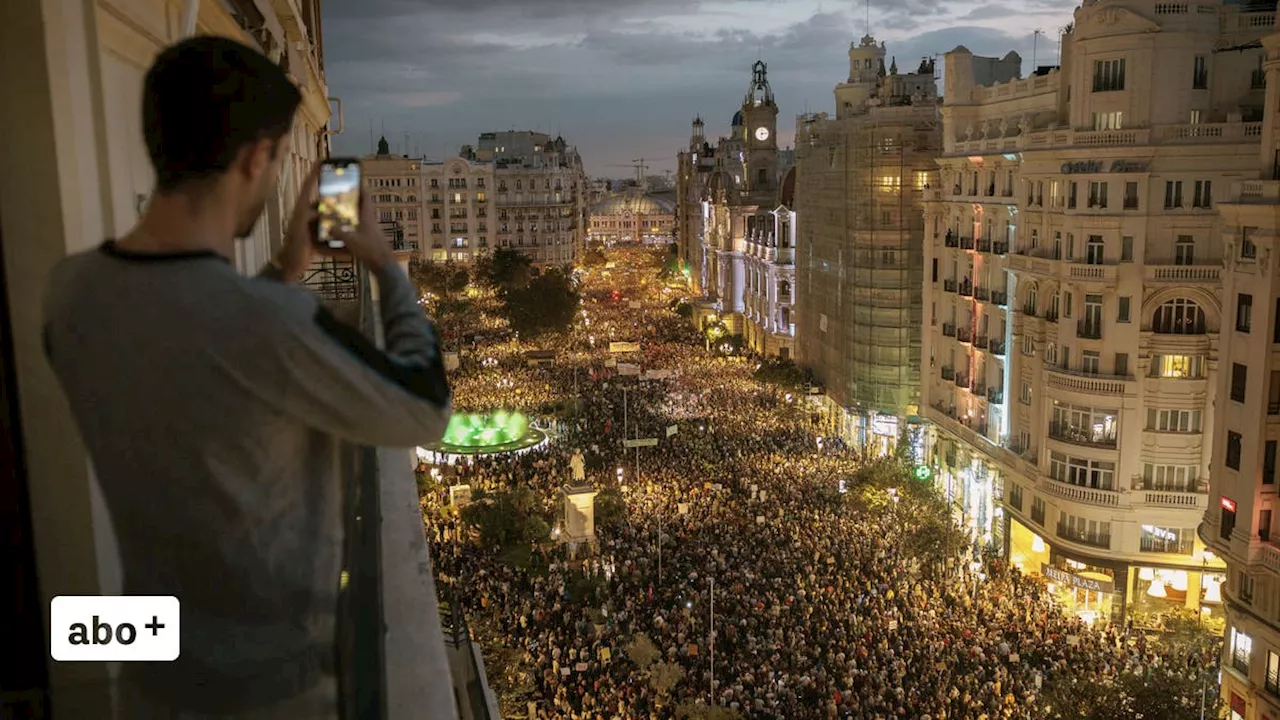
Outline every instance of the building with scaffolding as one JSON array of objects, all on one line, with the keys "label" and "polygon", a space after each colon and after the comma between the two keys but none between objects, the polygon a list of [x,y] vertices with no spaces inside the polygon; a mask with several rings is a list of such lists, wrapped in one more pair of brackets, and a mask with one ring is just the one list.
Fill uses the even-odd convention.
[{"label": "building with scaffolding", "polygon": [[824,401],[835,433],[874,452],[888,452],[916,419],[920,369],[920,337],[924,226],[921,203],[934,175],[934,159],[940,148],[939,111],[933,60],[924,59],[914,73],[901,74],[893,59],[886,68],[886,47],[868,35],[849,47],[849,79],[835,87],[836,115],[824,113],[800,116],[797,123],[795,208],[799,223],[796,271],[797,358],[825,387]]}]

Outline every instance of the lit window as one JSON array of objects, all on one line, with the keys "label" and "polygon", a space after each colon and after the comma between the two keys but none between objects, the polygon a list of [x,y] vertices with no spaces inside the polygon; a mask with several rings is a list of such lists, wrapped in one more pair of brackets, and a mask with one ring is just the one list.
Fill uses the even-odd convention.
[{"label": "lit window", "polygon": [[884,175],[879,177],[879,186],[882,191],[891,192],[901,190],[901,177],[897,175]]},{"label": "lit window", "polygon": [[923,189],[927,187],[929,183],[929,173],[926,171],[916,171],[914,174],[914,181],[915,189]]},{"label": "lit window", "polygon": [[1157,363],[1158,375],[1163,378],[1194,379],[1202,377],[1204,356],[1166,355],[1157,355]]}]

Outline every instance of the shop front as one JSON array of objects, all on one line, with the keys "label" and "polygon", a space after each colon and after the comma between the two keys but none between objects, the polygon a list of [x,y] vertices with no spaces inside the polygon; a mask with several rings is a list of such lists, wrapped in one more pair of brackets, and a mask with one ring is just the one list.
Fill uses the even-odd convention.
[{"label": "shop front", "polygon": [[1003,495],[1003,475],[981,458],[959,454],[944,453],[940,456],[935,454],[933,475],[938,489],[957,515],[957,521],[980,547],[1004,547],[1004,513],[995,500]]},{"label": "shop front", "polygon": [[1132,583],[1133,591],[1130,612],[1136,625],[1148,627],[1159,627],[1170,617],[1197,617],[1204,626],[1219,635],[1223,632],[1226,620],[1221,589],[1226,580],[1225,570],[1207,550],[1201,568],[1192,568],[1149,565],[1135,565],[1132,569]]},{"label": "shop front", "polygon": [[1049,541],[1015,518],[1009,517],[1009,563],[1024,573],[1043,577],[1048,582],[1048,590],[1063,609],[1090,624],[1120,621],[1124,617],[1129,564],[1075,555],[1054,547]]}]

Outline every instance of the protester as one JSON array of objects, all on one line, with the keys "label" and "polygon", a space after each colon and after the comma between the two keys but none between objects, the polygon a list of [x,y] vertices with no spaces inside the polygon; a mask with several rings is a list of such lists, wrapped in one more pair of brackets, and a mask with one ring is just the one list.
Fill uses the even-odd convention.
[{"label": "protester", "polygon": [[[935,564],[910,555],[904,540],[911,518],[897,512],[852,512],[837,490],[840,479],[852,479],[867,461],[835,440],[819,444],[799,399],[752,381],[753,361],[712,357],[696,335],[660,301],[649,299],[639,311],[608,299],[612,287],[634,288],[633,297],[654,298],[659,288],[640,250],[622,253],[610,278],[589,277],[585,314],[591,325],[577,328],[554,368],[528,368],[515,344],[479,347],[458,373],[459,404],[474,409],[510,408],[538,414],[558,398],[581,396],[577,412],[560,410],[563,435],[547,447],[518,456],[490,456],[444,468],[445,482],[426,497],[429,532],[443,585],[453,586],[486,648],[509,647],[526,679],[528,705],[510,708],[512,715],[568,720],[676,717],[675,707],[710,700],[713,679],[710,640],[712,579],[715,587],[714,703],[750,718],[855,718],[861,720],[982,720],[1044,718],[1037,704],[1045,686],[1068,677],[1095,683],[1113,682],[1121,672],[1199,672],[1113,626],[1092,628],[1057,608],[1044,584],[988,557],[978,577],[957,551]],[[590,482],[617,487],[619,467],[627,508],[623,521],[597,530],[598,552],[571,558],[564,546],[537,550],[526,568],[478,546],[448,507],[444,485],[458,483],[489,492],[526,486],[554,507],[575,448],[587,452]],[[637,633],[649,639],[665,661],[680,666],[681,678],[666,695],[653,687],[627,652]],[[669,381],[617,376],[604,349],[610,341],[640,341],[641,353],[619,359],[675,373]],[[659,437],[658,447],[624,450],[622,437]],[[521,685],[519,677],[490,677],[499,687]],[[490,672],[510,672],[510,667],[491,663]]]}]

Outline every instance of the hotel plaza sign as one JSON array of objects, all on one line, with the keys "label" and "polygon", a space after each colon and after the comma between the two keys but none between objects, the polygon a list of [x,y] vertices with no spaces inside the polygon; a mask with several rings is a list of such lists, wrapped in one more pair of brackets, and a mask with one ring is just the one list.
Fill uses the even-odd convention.
[{"label": "hotel plaza sign", "polygon": [[1149,163],[1145,161],[1121,160],[1113,160],[1109,165],[1100,160],[1084,160],[1063,163],[1059,171],[1063,174],[1122,173],[1131,173],[1146,172],[1149,168]]},{"label": "hotel plaza sign", "polygon": [[1076,588],[1097,592],[1110,593],[1114,591],[1114,582],[1109,580],[1103,580],[1077,575],[1046,564],[1042,566],[1042,574],[1049,580]]}]

